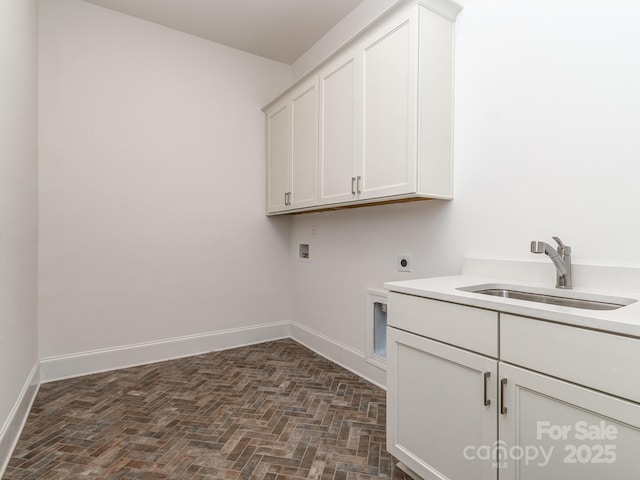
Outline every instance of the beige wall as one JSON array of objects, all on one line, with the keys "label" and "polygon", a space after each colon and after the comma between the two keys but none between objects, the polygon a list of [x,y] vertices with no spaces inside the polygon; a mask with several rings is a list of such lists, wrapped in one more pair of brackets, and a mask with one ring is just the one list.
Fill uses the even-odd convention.
[{"label": "beige wall", "polygon": [[9,441],[15,427],[9,425],[10,416],[38,360],[37,339],[37,170],[37,0],[3,0],[0,4],[0,377],[0,476],[4,457],[10,447],[4,443]]},{"label": "beige wall", "polygon": [[264,121],[261,107],[290,82],[290,67],[77,0],[46,0],[41,4],[40,135],[40,345],[43,358],[282,321],[290,320],[289,220],[264,217]]}]

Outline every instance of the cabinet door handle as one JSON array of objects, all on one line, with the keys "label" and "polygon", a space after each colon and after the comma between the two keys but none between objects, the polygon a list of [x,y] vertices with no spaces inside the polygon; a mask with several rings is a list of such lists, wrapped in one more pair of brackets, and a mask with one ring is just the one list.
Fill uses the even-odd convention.
[{"label": "cabinet door handle", "polygon": [[284,197],[284,203],[286,206],[291,205],[291,192],[285,192]]},{"label": "cabinet door handle", "polygon": [[507,412],[507,408],[505,405],[504,399],[504,395],[505,385],[507,384],[507,380],[508,379],[504,378],[500,380],[500,406],[501,404],[500,413],[504,416]]},{"label": "cabinet door handle", "polygon": [[484,372],[484,393],[483,397],[484,401],[484,406],[489,406],[491,405],[491,401],[488,397],[488,382],[490,378],[491,374],[491,372]]},{"label": "cabinet door handle", "polygon": [[352,177],[351,180],[351,191],[352,195],[355,195],[356,193],[356,186],[355,188],[356,177]]},{"label": "cabinet door handle", "polygon": [[358,194],[362,193],[362,189],[361,186],[362,182],[362,178],[361,176],[357,176],[357,192]]}]

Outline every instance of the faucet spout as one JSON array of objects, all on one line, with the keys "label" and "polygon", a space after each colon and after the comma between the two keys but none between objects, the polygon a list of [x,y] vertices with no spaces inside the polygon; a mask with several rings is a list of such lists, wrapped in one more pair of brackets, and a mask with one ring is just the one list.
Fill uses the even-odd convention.
[{"label": "faucet spout", "polygon": [[572,289],[571,268],[571,247],[565,246],[558,237],[553,237],[559,245],[557,249],[545,242],[539,241],[532,241],[531,244],[530,251],[535,254],[546,254],[553,263],[556,268],[557,279],[556,284],[556,288],[568,289]]}]

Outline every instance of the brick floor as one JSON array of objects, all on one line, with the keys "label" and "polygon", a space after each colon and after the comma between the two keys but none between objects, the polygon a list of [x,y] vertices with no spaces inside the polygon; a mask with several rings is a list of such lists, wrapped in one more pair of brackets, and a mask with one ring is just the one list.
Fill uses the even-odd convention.
[{"label": "brick floor", "polygon": [[3,479],[48,479],[255,479],[266,480],[311,479],[325,480],[406,479],[385,448],[385,392],[289,339],[44,384],[40,389],[26,426]]}]

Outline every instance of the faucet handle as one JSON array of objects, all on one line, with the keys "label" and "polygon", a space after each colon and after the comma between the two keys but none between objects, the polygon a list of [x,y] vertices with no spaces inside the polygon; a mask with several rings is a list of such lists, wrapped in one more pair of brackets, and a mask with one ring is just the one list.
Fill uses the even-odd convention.
[{"label": "faucet handle", "polygon": [[557,248],[558,253],[563,254],[571,254],[571,247],[564,244],[558,236],[551,237],[555,240],[558,245],[558,250]]}]

